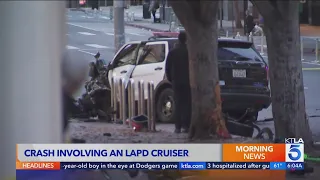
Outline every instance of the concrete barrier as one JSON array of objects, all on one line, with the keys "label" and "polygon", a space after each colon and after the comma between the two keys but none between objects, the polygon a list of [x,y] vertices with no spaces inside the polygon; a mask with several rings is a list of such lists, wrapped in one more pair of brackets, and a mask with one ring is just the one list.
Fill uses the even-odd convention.
[{"label": "concrete barrier", "polygon": [[[116,113],[114,115],[114,120],[117,122],[121,122],[127,125],[126,120],[138,115],[146,115],[148,118],[148,131],[156,131],[156,126],[154,94],[155,87],[153,82],[147,82],[146,87],[144,81],[140,80],[141,81],[134,81],[133,79],[129,79],[126,83],[125,79],[121,78],[111,77],[111,94],[112,98],[111,105]],[[130,120],[128,126],[132,127]],[[139,96],[136,98],[136,94]]]}]

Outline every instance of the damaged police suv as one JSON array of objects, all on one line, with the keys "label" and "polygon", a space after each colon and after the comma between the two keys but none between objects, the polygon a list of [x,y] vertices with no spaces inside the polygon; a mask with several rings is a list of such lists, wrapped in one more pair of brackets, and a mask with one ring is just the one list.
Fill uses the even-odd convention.
[{"label": "damaged police suv", "polygon": [[[225,39],[218,38],[218,45],[219,78],[220,78],[222,105],[223,112],[239,119],[249,119],[252,121],[257,121],[258,112],[265,108],[269,107],[271,102],[268,78],[268,67],[262,56],[255,49],[253,43],[246,41],[234,39]],[[178,42],[178,38],[158,37],[154,37],[146,41],[137,41],[126,43],[116,54],[109,66],[110,69],[108,74],[109,82],[111,82],[111,77],[123,78],[127,81],[131,78],[136,82],[142,80],[145,82],[153,81],[155,86],[155,108],[157,119],[162,122],[169,122],[173,121],[175,110],[175,105],[171,83],[165,77],[165,67],[167,54]]]}]

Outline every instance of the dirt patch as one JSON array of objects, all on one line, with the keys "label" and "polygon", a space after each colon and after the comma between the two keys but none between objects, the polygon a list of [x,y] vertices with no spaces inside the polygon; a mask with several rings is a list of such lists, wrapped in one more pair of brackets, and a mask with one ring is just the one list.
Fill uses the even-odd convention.
[{"label": "dirt patch", "polygon": [[[70,123],[69,132],[70,136],[74,138],[80,139],[84,139],[88,143],[260,143],[265,141],[249,138],[239,137],[235,136],[231,139],[226,140],[222,139],[213,138],[209,140],[194,141],[192,142],[188,140],[188,134],[179,134],[173,133],[173,129],[169,129],[174,125],[158,125],[157,128],[159,131],[154,133],[148,132],[134,132],[132,129],[125,125],[107,123],[95,122],[88,122],[74,121]],[[288,175],[286,179],[289,180],[301,179],[314,180],[320,178],[320,165],[317,163],[310,163],[311,166],[314,167],[314,173],[308,174],[304,176]],[[158,174],[170,174],[170,176],[174,176],[181,175],[179,171],[165,172],[149,171],[141,174],[146,177],[145,173],[149,174],[154,175],[153,173]],[[123,176],[127,174],[124,172],[119,172],[117,176]]]},{"label": "dirt patch", "polygon": [[300,25],[300,32],[302,36],[320,36],[320,27],[318,26],[304,25]]},{"label": "dirt patch", "polygon": [[236,143],[258,141],[247,138],[235,136],[231,139],[218,139],[214,137],[210,140],[192,141],[192,142],[188,140],[188,135],[183,133],[179,134],[174,133],[170,128],[165,129],[166,127],[165,125],[159,128],[157,128],[158,132],[135,132],[130,128],[126,125],[114,124],[109,123],[91,122],[76,122],[70,122],[69,133],[72,138],[83,139],[88,143]]}]

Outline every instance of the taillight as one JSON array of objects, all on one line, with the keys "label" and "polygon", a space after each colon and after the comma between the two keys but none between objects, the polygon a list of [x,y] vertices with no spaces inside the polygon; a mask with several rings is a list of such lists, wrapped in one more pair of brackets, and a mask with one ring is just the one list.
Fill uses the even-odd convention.
[{"label": "taillight", "polygon": [[269,67],[267,66],[265,67],[266,73],[266,78],[269,82]]}]

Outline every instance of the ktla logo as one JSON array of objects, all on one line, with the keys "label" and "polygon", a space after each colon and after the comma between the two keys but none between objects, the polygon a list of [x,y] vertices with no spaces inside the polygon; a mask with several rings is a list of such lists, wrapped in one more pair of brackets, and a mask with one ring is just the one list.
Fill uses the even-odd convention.
[{"label": "ktla logo", "polygon": [[[286,141],[286,162],[304,162],[304,146],[303,142],[294,140],[294,144],[293,141]],[[289,145],[288,142],[291,142]]]}]

